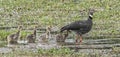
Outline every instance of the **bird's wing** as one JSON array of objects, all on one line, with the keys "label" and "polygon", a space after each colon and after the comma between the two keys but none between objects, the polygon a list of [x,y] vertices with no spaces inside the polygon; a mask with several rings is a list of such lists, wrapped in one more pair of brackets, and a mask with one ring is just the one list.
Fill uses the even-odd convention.
[{"label": "bird's wing", "polygon": [[65,26],[61,28],[61,32],[63,32],[65,30],[77,30],[87,28],[89,25],[86,20],[82,20],[84,21],[78,21],[72,22],[72,23]]},{"label": "bird's wing", "polygon": [[17,39],[19,37],[15,34],[13,34],[11,35],[13,39]]},{"label": "bird's wing", "polygon": [[30,38],[34,36],[31,34],[30,34],[26,36],[26,38]]},{"label": "bird's wing", "polygon": [[82,28],[86,28],[89,24],[88,24],[84,21],[76,21],[66,26],[69,30],[70,29],[74,30]]}]

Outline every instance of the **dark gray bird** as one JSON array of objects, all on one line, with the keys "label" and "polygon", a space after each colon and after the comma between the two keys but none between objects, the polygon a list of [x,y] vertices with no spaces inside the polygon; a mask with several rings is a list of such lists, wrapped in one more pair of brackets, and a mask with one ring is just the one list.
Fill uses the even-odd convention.
[{"label": "dark gray bird", "polygon": [[66,30],[69,31],[70,30],[76,32],[77,36],[76,37],[76,43],[78,43],[79,36],[80,38],[80,44],[82,41],[82,35],[89,32],[91,30],[93,23],[92,21],[93,17],[94,10],[91,10],[89,13],[88,19],[86,20],[80,20],[73,22],[72,23],[62,27],[60,31],[61,31],[61,33]]}]

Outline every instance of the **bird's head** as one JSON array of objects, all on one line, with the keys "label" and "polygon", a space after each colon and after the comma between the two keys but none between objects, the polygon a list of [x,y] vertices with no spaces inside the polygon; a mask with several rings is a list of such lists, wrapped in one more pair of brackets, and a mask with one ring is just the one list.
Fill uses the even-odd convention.
[{"label": "bird's head", "polygon": [[22,24],[21,26],[20,24],[18,27],[19,30],[23,28]]},{"label": "bird's head", "polygon": [[89,9],[89,18],[92,19],[94,11],[95,12],[97,11],[94,9]]},{"label": "bird's head", "polygon": [[34,27],[35,31],[38,27],[36,24]]},{"label": "bird's head", "polygon": [[52,26],[50,25],[51,26],[47,26],[46,29],[47,31],[51,31]]},{"label": "bird's head", "polygon": [[93,15],[94,12],[96,12],[95,9],[89,9],[89,14],[92,15]]}]

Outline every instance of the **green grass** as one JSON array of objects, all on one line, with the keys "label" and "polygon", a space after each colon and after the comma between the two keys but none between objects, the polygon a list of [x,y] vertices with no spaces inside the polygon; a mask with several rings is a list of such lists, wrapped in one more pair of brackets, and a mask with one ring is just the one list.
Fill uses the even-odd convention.
[{"label": "green grass", "polygon": [[[23,1],[15,0],[1,0],[0,5],[0,26],[16,26],[21,24],[25,26],[29,27],[33,25],[40,25],[41,27],[45,27],[49,25],[58,26],[58,27],[62,27],[62,26],[74,21],[78,20],[82,20],[86,18],[87,14],[89,9],[92,8],[98,11],[94,14],[93,23],[94,23],[93,28],[91,32],[89,32],[89,35],[93,38],[112,38],[119,37],[120,33],[119,28],[120,30],[120,11],[119,0],[110,0],[112,1],[106,0],[101,0],[103,1],[95,0],[76,0],[76,2],[73,0],[69,1],[69,0],[62,2],[59,0],[39,0],[21,0]],[[7,35],[14,32],[6,32],[6,30],[2,30],[0,33],[0,40],[5,40]],[[23,32],[23,38],[25,37],[27,33],[25,32]],[[99,35],[103,35],[104,36],[99,36]],[[84,10],[86,11],[83,11]]]},{"label": "green grass", "polygon": [[[120,29],[120,24],[119,26],[120,19],[119,14],[120,16],[120,7],[118,2],[120,2],[119,0],[110,0],[112,1],[106,0],[101,1],[91,0],[76,0],[76,2],[73,0],[69,1],[69,0],[62,2],[59,0],[52,0],[54,1],[46,0],[28,0],[21,0],[23,1],[15,0],[1,0],[0,5],[1,9],[0,13],[1,17],[0,21],[1,19],[0,25],[3,26],[15,26],[21,24],[28,26],[34,25],[42,25],[40,26],[44,27],[48,25],[51,25],[61,27],[64,25],[69,24],[67,23],[72,22],[76,20],[81,20],[86,18],[88,10],[91,8],[96,9],[97,11],[94,15],[93,23],[94,22],[93,30],[95,30],[96,31],[92,32],[93,35],[106,34],[114,34],[112,35],[120,34],[118,30]],[[81,10],[83,14],[84,12],[83,16],[80,12]],[[82,11],[83,10],[84,10],[86,11]],[[29,22],[29,25],[28,24]],[[112,32],[113,31],[115,32]]]},{"label": "green grass", "polygon": [[[9,30],[11,31],[4,30],[0,30],[0,40],[6,40],[8,35],[12,34],[18,31],[16,30]],[[26,34],[28,34],[32,33],[30,32],[21,31],[21,37],[24,38],[28,35]]]},{"label": "green grass", "polygon": [[73,52],[69,49],[67,48],[63,48],[57,49],[54,48],[49,50],[38,49],[38,53],[46,55],[61,55],[68,54],[72,54]]},{"label": "green grass", "polygon": [[[0,56],[7,57],[94,57],[92,56],[96,57],[100,57],[103,56],[108,57],[112,55],[120,57],[119,56],[120,49],[119,51],[120,48],[116,47],[114,47],[110,52],[106,51],[105,55],[104,53],[100,53],[94,50],[93,49],[94,53],[82,53],[78,52],[76,53],[67,48],[53,49],[48,50],[38,49],[38,52],[29,51],[21,50],[16,50],[12,52],[8,53],[3,53],[1,54],[0,52]],[[105,52],[104,50],[103,52]]]},{"label": "green grass", "polygon": [[[94,15],[93,20],[93,24],[94,24],[91,32],[89,32],[90,38],[114,38],[119,37],[120,33],[120,14],[120,7],[119,0],[110,0],[112,1],[106,0],[101,0],[103,1],[97,0],[75,0],[77,1],[71,0],[66,0],[63,2],[59,0],[34,0],[21,0],[23,1],[15,0],[1,0],[0,5],[0,26],[14,26],[21,25],[21,24],[27,27],[32,27],[34,25],[40,25],[40,27],[45,27],[49,25],[58,26],[60,28],[64,25],[66,25],[71,22],[78,20],[82,20],[87,18],[88,12],[90,8],[95,9],[97,11]],[[0,40],[4,40],[8,34],[13,33],[11,32],[7,32],[4,30],[3,29],[1,33],[0,31]],[[27,33],[25,31],[23,34],[23,39]],[[99,36],[102,35],[104,36]],[[86,11],[83,11],[84,10]]]},{"label": "green grass", "polygon": [[8,44],[7,43],[6,41],[0,41],[0,47],[4,47]]},{"label": "green grass", "polygon": [[119,54],[120,52],[120,47],[113,47],[112,52],[113,53]]},{"label": "green grass", "polygon": [[4,54],[0,54],[2,56],[10,56],[8,57],[17,56],[33,56],[31,57],[36,56],[58,56],[56,55],[63,56],[69,56],[74,53],[69,49],[67,48],[62,48],[58,49],[52,48],[54,49],[46,50],[42,49],[38,49],[38,51],[36,52],[31,51],[27,51],[23,50],[25,51],[20,50],[16,50],[12,52]]},{"label": "green grass", "polygon": [[6,40],[7,39],[7,35],[8,35],[12,32],[8,32],[5,30],[0,30],[0,40]]},{"label": "green grass", "polygon": [[[21,25],[21,24],[25,26],[25,28],[34,26],[35,25],[40,25],[40,29],[41,27],[45,27],[49,25],[58,26],[60,28],[64,25],[66,25],[71,22],[78,20],[83,20],[87,18],[88,12],[90,8],[97,10],[94,15],[93,18],[93,26],[92,30],[88,33],[90,36],[89,38],[114,38],[118,37],[119,39],[120,31],[120,5],[120,0],[101,0],[103,1],[97,0],[66,0],[63,2],[60,0],[1,0],[0,3],[0,27],[4,26],[8,27],[12,26],[16,26]],[[0,30],[0,40],[6,40],[6,37],[10,34],[16,32],[17,29],[12,30],[8,31],[4,30]],[[28,32],[24,31],[22,31],[22,38],[25,38],[27,34],[29,34]],[[78,54],[81,56],[85,57],[86,54]],[[69,54],[68,55],[64,55],[68,57],[72,55]],[[0,46],[5,46],[3,45],[7,43],[4,43]],[[53,52],[51,51],[46,51],[46,53],[48,52]],[[11,57],[15,55],[13,54],[11,55]],[[56,55],[55,55],[57,57],[61,57]],[[76,56],[78,55],[74,55],[72,56]],[[57,53],[56,51],[55,53]],[[49,53],[51,54],[53,53]],[[34,55],[36,55],[35,53]],[[16,54],[15,56],[17,56]],[[40,56],[42,56],[41,54]],[[101,36],[102,35],[104,36]]]}]

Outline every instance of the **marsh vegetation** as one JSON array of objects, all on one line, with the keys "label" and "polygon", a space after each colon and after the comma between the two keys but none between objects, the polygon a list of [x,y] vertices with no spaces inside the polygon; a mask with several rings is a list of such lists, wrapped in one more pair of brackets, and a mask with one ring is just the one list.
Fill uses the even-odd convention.
[{"label": "marsh vegetation", "polygon": [[[120,42],[119,40],[120,36],[120,5],[119,0],[63,0],[65,1],[57,0],[1,0],[0,3],[0,53],[1,51],[0,56],[13,57],[22,57],[20,56],[27,57],[43,57],[41,56],[50,57],[111,57],[119,57],[120,55],[120,50],[119,46]],[[69,47],[61,48],[56,48],[58,49],[53,48],[46,50],[40,48],[36,48],[37,45],[35,44],[32,45],[30,44],[32,47],[32,49],[26,48],[27,45],[20,45],[13,47],[15,48],[10,48],[6,47],[7,43],[7,36],[12,33],[17,32],[17,26],[22,25],[23,25],[23,28],[21,32],[21,39],[24,39],[27,35],[32,33],[34,26],[39,26],[37,29],[37,36],[45,32],[45,27],[50,26],[55,27],[54,29],[56,34],[60,33],[59,32],[59,29],[64,25],[66,25],[70,23],[71,22],[78,20],[82,20],[86,19],[88,15],[88,10],[91,8],[96,10],[96,11],[93,17],[93,27],[91,31],[83,36],[84,37],[82,46],[84,47],[84,45],[85,45],[89,47],[96,45],[100,45],[104,47],[104,45],[108,47],[110,47],[110,49],[79,49],[79,52],[74,52],[73,49],[67,48]],[[73,39],[74,34],[72,32],[68,38],[72,39],[71,41],[66,40],[66,42],[70,42],[74,42],[74,37]],[[63,47],[67,45],[68,44],[63,44]],[[34,46],[35,45],[35,48],[33,48]],[[69,44],[73,45],[71,43]],[[26,50],[21,50],[24,49]],[[57,46],[59,46],[58,44]],[[7,51],[9,52],[6,52]]]}]

